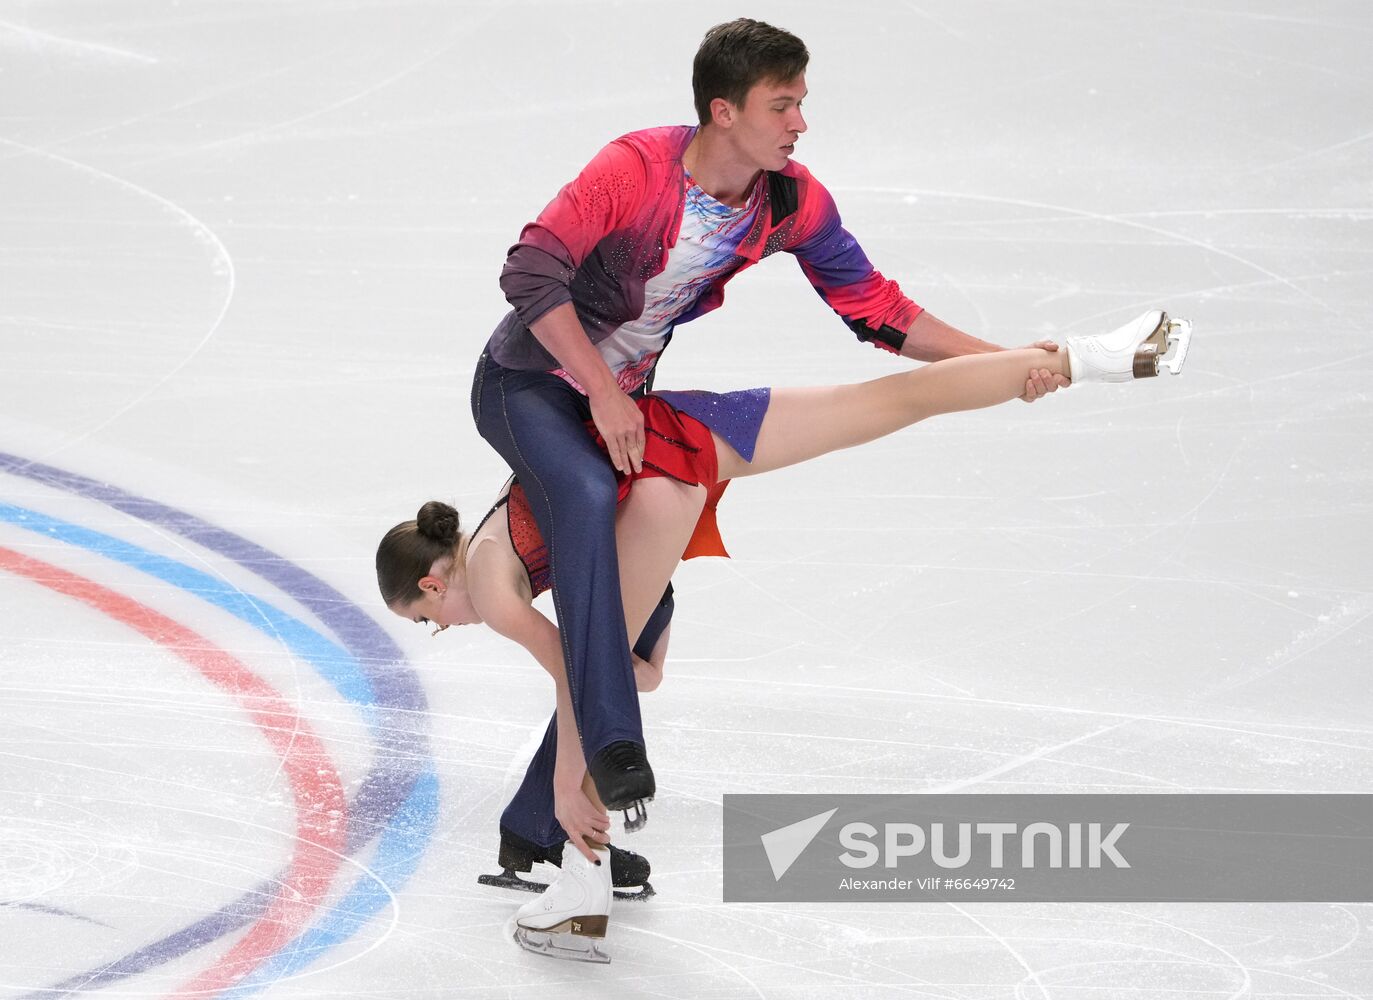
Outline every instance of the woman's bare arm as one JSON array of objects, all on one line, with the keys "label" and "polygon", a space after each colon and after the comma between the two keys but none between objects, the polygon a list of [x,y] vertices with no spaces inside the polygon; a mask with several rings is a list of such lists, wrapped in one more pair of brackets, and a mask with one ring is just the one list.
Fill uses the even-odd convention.
[{"label": "woman's bare arm", "polygon": [[470,581],[474,578],[490,581],[486,586],[474,587],[471,592],[475,609],[493,630],[524,647],[554,680],[557,700],[557,749],[554,779],[555,815],[572,843],[592,862],[596,858],[585,842],[609,843],[609,816],[600,803],[587,773],[584,754],[573,713],[560,636],[557,627],[544,615],[532,606],[527,597],[512,586],[500,586],[498,580],[472,573],[478,566],[475,555],[468,567]]}]

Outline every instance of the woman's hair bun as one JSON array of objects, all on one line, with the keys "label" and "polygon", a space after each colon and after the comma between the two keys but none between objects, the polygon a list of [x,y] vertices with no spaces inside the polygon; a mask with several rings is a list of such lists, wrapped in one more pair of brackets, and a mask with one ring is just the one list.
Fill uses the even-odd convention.
[{"label": "woman's hair bun", "polygon": [[456,509],[441,501],[431,500],[421,507],[416,518],[416,526],[420,534],[429,539],[450,546],[456,544],[459,533],[459,515]]}]

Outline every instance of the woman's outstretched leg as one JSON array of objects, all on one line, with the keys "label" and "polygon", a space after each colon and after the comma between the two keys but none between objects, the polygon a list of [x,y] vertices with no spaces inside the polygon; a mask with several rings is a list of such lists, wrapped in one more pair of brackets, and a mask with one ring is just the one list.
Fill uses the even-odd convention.
[{"label": "woman's outstretched leg", "polygon": [[835,386],[775,389],[760,429],[752,462],[745,462],[728,444],[716,436],[721,480],[759,474],[880,438],[933,415],[987,407],[1018,398],[1024,391],[1027,376],[1033,369],[1068,375],[1067,351],[1052,352],[1038,349],[1023,349],[953,358],[867,382]]}]

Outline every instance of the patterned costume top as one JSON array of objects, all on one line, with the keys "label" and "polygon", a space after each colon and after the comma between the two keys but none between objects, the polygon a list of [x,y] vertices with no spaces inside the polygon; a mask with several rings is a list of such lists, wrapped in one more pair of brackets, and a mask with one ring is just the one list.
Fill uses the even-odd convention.
[{"label": "patterned costume top", "polygon": [[[557,371],[558,363],[530,332],[529,325],[557,306],[571,301],[591,342],[606,349],[624,338],[624,329],[642,320],[646,303],[654,300],[653,280],[666,271],[689,209],[692,186],[681,159],[697,129],[680,125],[630,133],[606,145],[523,232],[509,253],[500,282],[512,308],[494,332],[486,348],[497,363],[511,369]],[[729,254],[700,271],[705,280],[690,283],[690,300],[666,317],[664,344],[674,328],[720,306],[730,277],[781,249],[795,255],[812,286],[861,338],[892,351],[899,351],[907,328],[921,310],[875,269],[851,234],[844,230],[832,197],[804,166],[791,160],[781,171],[761,173],[743,216],[748,226],[730,230],[731,220],[721,219],[729,239],[715,246],[714,255]],[[641,358],[620,384],[628,391],[642,384],[657,355]]]},{"label": "patterned costume top", "polygon": [[[635,400],[644,416],[646,441],[641,472],[627,475],[616,473],[619,503],[627,498],[636,480],[663,476],[692,485],[709,487],[704,507],[682,558],[702,556],[728,556],[719,532],[715,511],[729,481],[718,482],[718,457],[712,433],[717,434],[747,461],[752,461],[757,435],[770,400],[770,389],[758,389],[722,394],[701,391],[660,393]],[[514,551],[523,563],[534,598],[552,586],[548,548],[536,523],[523,487],[512,477],[507,495],[500,498],[478,525],[477,532],[502,506],[506,507],[508,529]],[[589,421],[588,431],[604,451],[604,442]]]}]

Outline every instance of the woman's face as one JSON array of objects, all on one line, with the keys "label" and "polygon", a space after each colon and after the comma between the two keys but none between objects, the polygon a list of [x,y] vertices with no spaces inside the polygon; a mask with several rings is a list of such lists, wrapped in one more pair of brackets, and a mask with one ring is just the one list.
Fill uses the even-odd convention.
[{"label": "woman's face", "polygon": [[460,571],[451,574],[451,579],[431,570],[431,574],[424,577],[419,581],[422,596],[404,605],[393,605],[391,609],[395,614],[417,623],[437,625],[440,630],[456,625],[478,624],[483,621],[473,606],[466,584],[465,574]]}]

